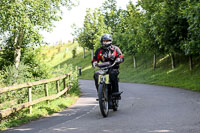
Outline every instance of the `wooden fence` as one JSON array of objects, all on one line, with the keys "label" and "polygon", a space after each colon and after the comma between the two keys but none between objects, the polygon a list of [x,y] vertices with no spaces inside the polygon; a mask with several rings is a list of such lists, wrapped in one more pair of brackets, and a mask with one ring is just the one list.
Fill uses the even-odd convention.
[{"label": "wooden fence", "polygon": [[[72,73],[69,73],[58,77],[57,77],[49,79],[42,80],[34,82],[21,84],[19,85],[6,87],[4,88],[0,88],[0,94],[5,93],[11,91],[18,90],[23,88],[27,88],[28,90],[28,102],[18,105],[14,107],[9,108],[2,110],[0,110],[0,119],[1,119],[8,116],[13,113],[19,111],[24,108],[28,108],[29,106],[29,113],[32,113],[32,105],[39,103],[43,101],[47,101],[48,104],[49,100],[52,100],[57,98],[64,94],[68,95],[67,94],[67,92],[71,86],[70,80],[71,82],[71,77]],[[44,85],[45,93],[45,97],[40,98],[33,101],[32,98],[32,87],[37,85]],[[56,84],[57,94],[56,94],[49,96],[48,86],[49,85],[47,84],[52,82],[56,82]],[[63,80],[63,84],[64,88],[61,92],[60,89],[60,80]],[[66,84],[66,80],[68,77],[69,82],[70,83]]]}]

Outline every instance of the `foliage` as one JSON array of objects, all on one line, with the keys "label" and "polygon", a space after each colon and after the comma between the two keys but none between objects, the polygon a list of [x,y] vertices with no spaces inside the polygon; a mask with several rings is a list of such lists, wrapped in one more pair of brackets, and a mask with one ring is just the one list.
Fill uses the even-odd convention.
[{"label": "foliage", "polygon": [[7,85],[10,85],[23,83],[31,80],[32,76],[31,72],[28,70],[31,70],[31,68],[23,63],[21,62],[19,67],[18,69],[13,65],[12,65],[5,67],[4,74],[3,82]]},{"label": "foliage", "polygon": [[63,6],[71,8],[74,4],[69,0],[17,0],[13,1],[3,0],[0,5],[0,34],[2,37],[2,41],[4,46],[7,45],[11,46],[12,48],[10,53],[13,54],[13,58],[10,58],[10,62],[17,64],[20,62],[21,48],[25,48],[29,46],[32,46],[37,45],[42,43],[42,38],[43,38],[39,32],[39,30],[45,30],[49,31],[53,25],[53,21],[57,21],[61,19],[61,7]]},{"label": "foliage", "polygon": [[76,53],[77,51],[75,47],[72,51],[72,58],[75,58],[76,57]]},{"label": "foliage", "polygon": [[200,34],[200,24],[199,26],[200,20],[200,13],[199,15],[200,7],[200,2],[196,0],[190,1],[192,0],[187,0],[183,2],[182,2],[180,10],[180,14],[186,19],[188,24],[187,33],[187,39],[183,40],[182,45],[182,47],[181,47],[184,51],[186,55],[191,55],[189,54],[196,55],[196,54],[199,55],[200,53]]},{"label": "foliage", "polygon": [[34,49],[30,47],[31,48],[26,48],[23,52],[22,60],[18,68],[16,68],[14,64],[6,66],[5,64],[2,68],[1,77],[2,77],[0,81],[1,81],[1,83],[7,86],[9,85],[18,84],[30,81],[34,81],[48,78],[52,76],[51,71],[51,70],[46,64],[42,62],[43,55],[40,54],[41,50],[42,49],[38,48]]},{"label": "foliage", "polygon": [[108,32],[109,31],[111,30],[112,35],[115,31],[116,33],[117,26],[120,22],[120,10],[117,10],[117,1],[115,0],[107,0],[107,2],[106,0],[100,8],[100,10],[104,17],[104,22],[107,27]]},{"label": "foliage", "polygon": [[[45,30],[50,31],[53,26],[53,22],[61,20],[61,9],[64,5],[64,7],[71,8],[75,4],[70,0],[19,0],[11,1],[5,0],[0,2],[0,37],[1,42],[0,46],[3,47],[3,53],[1,50],[0,61],[0,65],[2,72],[0,78],[6,86],[15,84],[19,84],[25,82],[39,80],[49,78],[53,76],[52,72],[40,59],[45,58],[44,54],[40,54],[40,49],[36,48],[43,42],[43,38],[39,32],[41,30]],[[13,100],[13,97],[17,98],[19,104],[27,100],[27,89],[21,89],[23,90],[9,92],[4,95],[0,95],[0,101]],[[42,113],[28,117],[27,118],[27,114],[24,121],[23,117],[27,112],[27,110],[22,112],[23,115],[16,116],[14,118],[14,125],[20,120],[27,122],[32,119],[40,117]],[[79,91],[77,91],[78,84],[77,77],[76,71],[69,67],[67,70],[73,70],[73,81],[72,83],[74,87],[71,94],[78,94]],[[41,86],[33,87],[33,99],[35,98],[35,94],[39,96],[42,90]],[[1,128],[7,124],[7,120],[5,120],[3,124],[1,119]],[[49,106],[45,111],[49,114],[58,110],[53,111],[50,113],[48,111]],[[63,105],[64,102],[59,102],[65,107],[69,105]],[[56,51],[61,52],[60,47]],[[39,108],[44,107],[43,103]],[[19,63],[19,66],[17,67],[16,63]],[[60,104],[55,108],[59,108]],[[8,121],[13,118],[8,118]],[[66,68],[65,70],[61,71],[66,72]],[[11,125],[13,126],[13,122]]]},{"label": "foliage", "polygon": [[3,79],[4,75],[3,77],[3,73],[4,72],[0,71],[0,89],[3,85]]},{"label": "foliage", "polygon": [[14,61],[14,49],[12,45],[9,44],[5,46],[4,47],[2,50],[2,54],[0,56],[0,70],[4,69],[2,68],[9,65],[13,65],[14,64],[13,59]]},{"label": "foliage", "polygon": [[135,55],[139,50],[141,42],[141,38],[139,32],[140,34],[140,26],[141,14],[139,13],[139,9],[136,7],[130,2],[128,6],[127,11],[125,11],[121,10],[121,21],[119,22],[124,23],[119,25],[122,28],[117,28],[118,32],[114,33],[114,39],[119,45],[124,53],[130,55]]},{"label": "foliage", "polygon": [[91,9],[87,9],[86,14],[84,21],[84,27],[82,28],[77,28],[77,29],[74,34],[76,38],[76,39],[80,45],[81,46],[85,48],[91,49],[95,49],[100,46],[100,39],[99,39],[101,35],[108,32],[104,23],[104,17],[101,13],[99,9],[95,9],[92,13]]},{"label": "foliage", "polygon": [[154,17],[153,12],[154,12],[159,9],[159,8],[154,5],[156,4],[150,4],[150,2],[146,1],[140,1],[138,5],[139,6],[144,8],[142,9],[148,9],[151,11],[141,11],[141,19],[139,20],[140,24],[139,29],[140,27],[139,35],[138,35],[141,39],[141,43],[139,44],[141,49],[140,51],[144,52],[148,52],[150,51],[155,54],[156,53],[160,53],[164,52],[162,46],[161,48],[160,43],[157,39],[157,37],[154,32],[154,23],[152,17]]},{"label": "foliage", "polygon": [[147,18],[145,22],[150,25],[149,33],[152,34],[155,39],[155,44],[158,44],[157,48],[162,48],[166,51],[164,52],[170,53],[181,52],[180,49],[180,44],[181,40],[185,39],[187,32],[185,32],[187,28],[187,24],[185,19],[180,16],[179,13],[180,4],[179,3],[183,0],[177,1],[169,1],[165,0],[155,1],[149,1],[143,0],[140,4],[143,8],[145,11],[144,16]]},{"label": "foliage", "polygon": [[51,68],[49,68],[47,64],[45,64],[42,60],[43,56],[41,54],[41,48],[35,48],[35,49],[30,47],[30,48],[25,49],[22,57],[22,61],[28,66],[30,67],[29,71],[30,71],[33,77],[33,78],[41,80],[39,79],[45,79],[51,77],[50,70],[51,72]]},{"label": "foliage", "polygon": [[[131,1],[129,2],[126,10],[122,9],[117,9],[116,4],[117,0],[107,0],[99,9],[95,9],[98,13],[103,15],[103,17],[91,13],[90,10],[87,10],[83,27],[78,29],[75,36],[82,47],[86,47],[90,49],[96,49],[99,43],[97,38],[101,39],[100,38],[100,34],[96,34],[99,29],[97,24],[95,27],[96,22],[94,18],[99,18],[103,21],[102,25],[100,29],[106,29],[105,32],[113,34],[113,44],[118,44],[121,49],[123,53],[130,55],[136,55],[140,53],[150,52],[154,54],[171,54],[172,68],[175,66],[174,55],[179,55],[199,56],[200,45],[200,25],[199,27],[200,19],[199,11],[200,7],[200,2],[196,0],[179,0],[175,1],[165,0],[139,0],[137,4],[134,5]],[[192,61],[190,57],[190,64],[192,64]],[[185,60],[187,59],[185,56]]]},{"label": "foliage", "polygon": [[[11,114],[13,115],[2,120],[1,121],[0,130],[19,125],[23,124],[35,119],[39,118],[43,116],[49,115],[55,112],[60,111],[73,104],[76,100],[79,95],[80,97],[80,91],[78,81],[78,70],[71,65],[65,65],[60,69],[56,69],[55,73],[56,73],[54,76],[62,75],[67,73],[72,72],[72,75],[69,82],[69,79],[66,79],[67,86],[70,81],[71,83],[71,88],[68,92],[69,95],[66,98],[63,94],[63,96],[57,99],[50,101],[50,104],[46,104],[46,102],[42,102],[33,106],[33,114],[29,114],[27,109],[25,109],[19,112]],[[28,98],[27,99],[28,90],[29,89],[25,88],[18,91],[11,91],[4,95],[0,95],[0,99],[1,103],[7,101],[15,99],[18,99],[18,103],[22,103],[27,102]],[[42,97],[44,97],[44,88],[40,86],[36,86],[32,88],[32,96],[33,100]],[[49,91],[49,95],[55,94],[56,93],[55,83],[50,84],[49,82],[48,87]],[[63,85],[61,81],[60,87],[63,88]]]}]

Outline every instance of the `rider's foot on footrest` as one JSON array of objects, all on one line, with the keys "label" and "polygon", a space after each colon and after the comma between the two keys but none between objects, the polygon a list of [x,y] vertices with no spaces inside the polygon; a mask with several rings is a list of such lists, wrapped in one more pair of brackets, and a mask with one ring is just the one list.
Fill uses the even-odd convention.
[{"label": "rider's foot on footrest", "polygon": [[116,92],[112,93],[112,95],[115,99],[120,100],[121,100],[121,94],[124,92]]},{"label": "rider's foot on footrest", "polygon": [[117,96],[122,94],[123,92],[124,91],[120,92],[116,92],[112,93],[113,96]]},{"label": "rider's foot on footrest", "polygon": [[121,100],[121,94],[124,92],[116,92],[111,94],[113,95],[111,96],[114,96],[117,100]]},{"label": "rider's foot on footrest", "polygon": [[116,98],[117,100],[121,100],[121,96],[117,96]]}]

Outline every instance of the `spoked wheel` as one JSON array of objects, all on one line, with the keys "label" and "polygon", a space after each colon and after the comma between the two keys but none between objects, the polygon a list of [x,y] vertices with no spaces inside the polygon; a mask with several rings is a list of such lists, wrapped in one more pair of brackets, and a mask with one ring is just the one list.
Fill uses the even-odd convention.
[{"label": "spoked wheel", "polygon": [[109,112],[109,108],[108,105],[109,107],[108,102],[108,91],[105,84],[99,84],[98,92],[99,100],[99,104],[101,112],[101,115],[102,113],[103,117],[107,117]]}]

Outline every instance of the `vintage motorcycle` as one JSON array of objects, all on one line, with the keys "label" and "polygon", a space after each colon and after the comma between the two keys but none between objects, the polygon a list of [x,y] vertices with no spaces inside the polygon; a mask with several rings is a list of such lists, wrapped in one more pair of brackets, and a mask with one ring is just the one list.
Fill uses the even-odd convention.
[{"label": "vintage motorcycle", "polygon": [[121,100],[121,94],[124,92],[120,92],[114,93],[112,91],[112,86],[110,82],[109,74],[109,70],[113,68],[112,67],[118,62],[114,62],[111,66],[111,63],[109,62],[106,62],[99,64],[96,66],[100,68],[99,72],[98,85],[98,98],[100,110],[103,117],[107,117],[109,113],[109,109],[113,109],[113,111],[117,111],[119,106],[119,100]]}]

